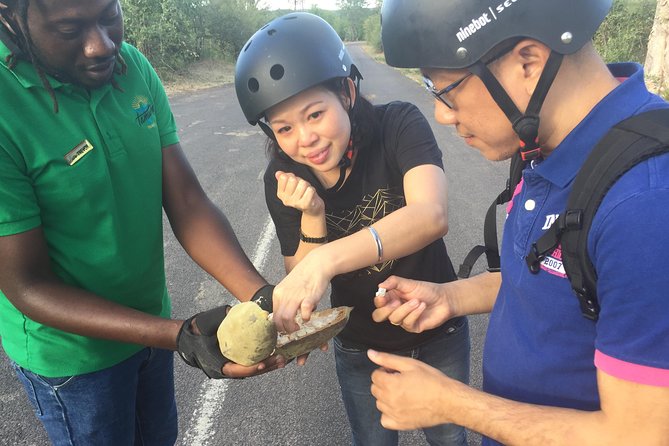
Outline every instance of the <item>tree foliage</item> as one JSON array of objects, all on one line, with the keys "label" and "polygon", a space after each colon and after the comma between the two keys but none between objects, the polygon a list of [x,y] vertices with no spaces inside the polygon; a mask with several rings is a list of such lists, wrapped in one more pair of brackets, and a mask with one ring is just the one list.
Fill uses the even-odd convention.
[{"label": "tree foliage", "polygon": [[339,9],[337,16],[337,20],[333,25],[343,40],[353,41],[362,40],[364,35],[364,21],[370,16],[370,12],[366,7],[367,0],[337,0],[337,4]]},{"label": "tree foliage", "polygon": [[376,52],[383,52],[383,46],[381,38],[381,19],[380,12],[382,0],[377,0],[375,8],[372,10],[372,14],[365,19],[363,27],[364,29],[364,39]]},{"label": "tree foliage", "polygon": [[179,0],[121,0],[124,12],[126,40],[139,48],[151,61],[158,70],[179,70],[187,63],[198,57],[197,38],[195,25],[197,6],[194,2]]},{"label": "tree foliage", "polygon": [[[268,10],[261,7],[263,2],[259,0],[120,0],[124,11],[126,40],[140,49],[163,77],[184,71],[194,60],[221,59],[234,61],[246,42],[256,30],[273,18],[288,12],[290,10]],[[375,0],[376,8],[367,8],[367,0],[338,0],[339,11],[329,11],[313,7],[308,11],[322,17],[331,24],[344,40],[351,41],[369,38],[370,33],[369,24],[378,19],[379,0]]]},{"label": "tree foliage", "polygon": [[614,0],[611,11],[600,27],[595,37],[595,43],[600,53],[607,62],[624,61],[633,61],[641,63],[645,60],[649,35],[653,22],[653,17],[655,12],[656,0]]},{"label": "tree foliage", "polygon": [[126,40],[140,49],[152,63],[159,73],[164,74],[181,71],[194,61],[203,58],[235,58],[242,46],[255,31],[272,17],[272,13],[258,8],[259,0],[121,0],[124,12]]}]

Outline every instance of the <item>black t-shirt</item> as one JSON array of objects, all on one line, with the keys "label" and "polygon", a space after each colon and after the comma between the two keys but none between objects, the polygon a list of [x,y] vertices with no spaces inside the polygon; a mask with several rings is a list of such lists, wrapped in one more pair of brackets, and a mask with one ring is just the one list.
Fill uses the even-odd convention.
[{"label": "black t-shirt", "polygon": [[[283,205],[276,195],[277,185],[275,171],[291,172],[311,183],[325,203],[327,234],[330,241],[350,235],[370,225],[406,204],[403,187],[403,175],[416,166],[430,164],[443,168],[442,155],[427,120],[413,104],[400,102],[393,102],[375,107],[380,129],[371,145],[358,150],[352,170],[343,186],[336,192],[326,190],[307,166],[294,162],[286,157],[272,159],[264,175],[266,203],[275,225],[283,256],[293,256],[299,244],[301,211]],[[391,275],[442,283],[455,280],[456,276],[443,240],[439,239],[414,254],[334,277],[331,283],[331,306],[349,305],[354,307],[347,325],[338,337],[346,344],[362,348],[370,347],[387,351],[396,351],[414,347],[433,337],[442,327],[419,334],[410,333],[387,322],[377,323],[372,320],[371,313],[375,309],[373,299],[380,283]]]}]

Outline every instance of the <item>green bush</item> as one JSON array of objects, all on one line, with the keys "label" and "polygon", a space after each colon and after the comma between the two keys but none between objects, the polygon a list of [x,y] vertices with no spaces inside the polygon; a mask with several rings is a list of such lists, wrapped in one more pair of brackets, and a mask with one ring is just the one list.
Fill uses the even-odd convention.
[{"label": "green bush", "polygon": [[383,47],[381,37],[381,23],[379,14],[375,14],[368,17],[364,22],[363,28],[364,30],[364,38],[367,42],[375,51],[379,52],[383,51]]},{"label": "green bush", "polygon": [[608,16],[599,29],[594,39],[595,45],[606,62],[627,61],[633,61],[643,64],[645,60],[648,40],[652,26],[656,7],[656,0],[614,0],[613,6]]}]

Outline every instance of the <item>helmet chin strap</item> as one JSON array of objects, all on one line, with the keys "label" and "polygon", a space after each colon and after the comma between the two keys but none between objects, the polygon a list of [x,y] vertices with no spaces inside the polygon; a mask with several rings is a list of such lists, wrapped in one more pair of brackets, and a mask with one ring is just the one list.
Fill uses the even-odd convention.
[{"label": "helmet chin strap", "polygon": [[[346,149],[338,164],[340,168],[340,172],[338,180],[335,185],[328,189],[328,191],[338,191],[343,185],[345,181],[347,168],[351,166],[355,149],[353,145],[352,134],[351,136]],[[349,86],[348,80],[344,81],[347,96],[349,97],[350,103],[348,111],[348,115],[351,122],[351,128],[352,130],[353,124],[351,117],[351,113],[355,105],[351,99],[351,92]],[[354,71],[351,78],[355,81],[356,101],[359,91],[359,83],[362,76],[353,65]]]},{"label": "helmet chin strap", "polygon": [[505,114],[512,124],[514,130],[520,138],[519,152],[523,161],[531,161],[541,157],[541,150],[538,139],[538,132],[540,121],[539,114],[546,96],[558,72],[563,56],[552,50],[524,114],[520,112],[500,83],[484,63],[479,61],[468,69],[481,79],[495,101]]},{"label": "helmet chin strap", "polygon": [[[339,177],[335,185],[328,189],[328,191],[335,192],[339,190],[343,185],[345,181],[347,168],[351,166],[354,153],[352,135],[349,140],[348,145],[342,157],[338,163],[340,170]],[[276,142],[276,138],[272,129],[263,119],[258,119],[257,123],[266,135],[271,139]],[[353,64],[351,80],[352,78],[355,85],[356,97],[359,91],[359,84],[362,76],[355,66]],[[355,104],[352,103],[351,97],[351,93],[348,81],[345,79],[344,83],[347,95],[351,101],[348,111],[349,120],[351,117],[351,113]]]},{"label": "helmet chin strap", "polygon": [[273,131],[269,125],[265,122],[262,120],[265,118],[260,118],[262,119],[258,119],[258,124],[263,131],[266,135],[268,137],[272,140],[276,142],[276,138]]}]

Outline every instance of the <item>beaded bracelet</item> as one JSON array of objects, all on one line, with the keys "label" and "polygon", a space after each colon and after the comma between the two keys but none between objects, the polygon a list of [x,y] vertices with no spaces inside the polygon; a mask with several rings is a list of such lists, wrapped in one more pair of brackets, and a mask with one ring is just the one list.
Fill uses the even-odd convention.
[{"label": "beaded bracelet", "polygon": [[300,229],[300,240],[306,243],[311,243],[318,244],[327,243],[328,240],[327,235],[322,237],[312,237],[306,236]]}]

